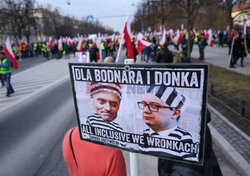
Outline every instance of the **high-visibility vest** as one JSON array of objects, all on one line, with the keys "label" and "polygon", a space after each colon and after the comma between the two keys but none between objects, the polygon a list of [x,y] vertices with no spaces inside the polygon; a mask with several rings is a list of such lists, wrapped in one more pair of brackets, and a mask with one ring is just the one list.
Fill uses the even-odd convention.
[{"label": "high-visibility vest", "polygon": [[197,42],[198,42],[198,39],[200,34],[199,33],[195,33],[195,37],[194,41]]},{"label": "high-visibility vest", "polygon": [[103,43],[101,43],[101,50],[105,50],[105,44]]},{"label": "high-visibility vest", "polygon": [[12,46],[12,49],[15,54],[17,47],[16,46]]},{"label": "high-visibility vest", "polygon": [[0,61],[1,65],[7,66],[8,62],[7,64],[8,60],[9,60],[10,64],[10,66],[8,67],[0,67],[0,74],[7,74],[12,72],[12,65],[11,61],[6,57],[5,58],[4,57],[2,61]]},{"label": "high-visibility vest", "polygon": [[36,52],[37,49],[37,44],[34,44],[33,47]]}]

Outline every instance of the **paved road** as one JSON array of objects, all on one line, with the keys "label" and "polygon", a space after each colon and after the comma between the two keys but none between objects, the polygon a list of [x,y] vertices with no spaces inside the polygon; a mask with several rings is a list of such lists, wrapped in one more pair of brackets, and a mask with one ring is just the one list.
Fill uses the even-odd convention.
[{"label": "paved road", "polygon": [[46,58],[40,56],[38,57],[26,58],[21,60],[17,60],[19,67],[19,69],[15,70],[14,70],[12,74],[14,75],[23,71],[30,68],[35,66],[40,65],[40,64],[45,62],[48,61]]},{"label": "paved road", "polygon": [[[68,64],[63,60],[54,60],[38,64],[39,63],[33,61],[29,63],[28,59],[24,67],[33,67],[29,69],[22,68],[23,64],[20,64],[20,72],[12,75],[12,82],[16,92],[12,97],[5,97],[5,88],[0,89],[0,145],[0,175],[8,176],[23,175],[36,175],[49,154],[54,147],[65,133],[74,118],[76,120],[71,90],[71,85],[68,73]],[[56,72],[50,71],[57,67]]]}]

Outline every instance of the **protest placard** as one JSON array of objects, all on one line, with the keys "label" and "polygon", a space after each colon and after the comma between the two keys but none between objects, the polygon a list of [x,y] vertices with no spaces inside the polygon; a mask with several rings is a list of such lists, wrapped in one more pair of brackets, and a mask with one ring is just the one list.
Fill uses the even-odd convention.
[{"label": "protest placard", "polygon": [[90,62],[90,59],[89,52],[76,52],[75,55],[76,61],[82,63],[86,63]]},{"label": "protest placard", "polygon": [[78,123],[81,139],[99,144],[130,151],[189,163],[202,164],[203,160],[205,133],[207,91],[208,65],[135,65],[113,64],[87,64],[69,64],[70,71]]}]

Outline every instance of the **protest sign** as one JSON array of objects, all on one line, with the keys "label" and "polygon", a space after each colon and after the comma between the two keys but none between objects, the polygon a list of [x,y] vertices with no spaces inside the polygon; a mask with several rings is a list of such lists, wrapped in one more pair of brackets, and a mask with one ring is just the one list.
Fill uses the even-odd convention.
[{"label": "protest sign", "polygon": [[113,64],[90,64],[69,64],[70,71],[76,110],[81,139],[95,143],[125,150],[164,158],[172,160],[197,164],[201,165],[203,161],[205,133],[207,89],[208,69],[208,65],[135,65]]},{"label": "protest sign", "polygon": [[82,63],[86,63],[90,62],[89,52],[76,52],[75,55],[76,61]]}]

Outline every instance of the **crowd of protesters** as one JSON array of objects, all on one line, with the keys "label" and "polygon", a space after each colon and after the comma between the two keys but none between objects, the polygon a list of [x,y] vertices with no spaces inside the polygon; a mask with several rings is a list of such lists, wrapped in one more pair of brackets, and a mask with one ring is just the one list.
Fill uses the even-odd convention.
[{"label": "crowd of protesters", "polygon": [[[102,38],[101,42],[97,46],[96,40],[85,38],[83,41],[82,39],[80,49],[79,46],[78,40],[74,40],[66,38],[62,39],[61,38],[61,42],[55,41],[51,42],[39,42],[29,43],[21,42],[20,45],[13,42],[12,47],[14,53],[17,59],[27,58],[41,55],[47,59],[51,59],[53,58],[58,59],[62,58],[69,59],[70,52],[75,55],[75,52],[80,51],[84,52],[89,51],[90,61],[93,62],[103,61],[105,57],[110,56],[115,60],[117,56],[120,43],[119,36],[114,40],[111,36]],[[228,55],[232,55],[232,59],[230,67],[233,68],[239,59],[241,60],[240,64],[243,68],[244,64],[243,62],[246,55],[247,55],[246,48],[250,48],[250,37],[243,35],[239,32],[233,30],[230,34],[228,31],[220,31],[214,32],[212,38],[213,42],[218,44],[218,46],[222,47],[226,44],[229,49]],[[153,62],[163,62],[164,59],[161,58],[165,57],[163,51],[167,52],[167,48],[159,44],[162,37],[162,34],[155,35],[149,34],[145,34],[144,40],[151,42],[151,45],[143,49],[140,54],[142,59],[146,61],[146,63]],[[200,55],[199,60],[205,60],[205,56],[204,49],[208,45],[207,41],[208,39],[204,30],[200,32],[191,32],[190,53],[192,53],[193,47],[194,45],[198,45]],[[165,43],[168,45],[173,45],[174,49],[182,51],[187,58],[188,48],[188,33],[183,31],[181,39],[177,42],[172,41],[174,36],[166,35],[166,39]],[[131,40],[132,40],[135,62],[138,54],[137,47],[137,40],[135,35]],[[3,45],[0,45],[0,50],[3,50]],[[231,53],[232,43],[234,48]],[[124,44],[123,48],[126,48],[126,45]],[[239,33],[239,38],[236,34]],[[232,41],[235,37],[235,42]]]}]

